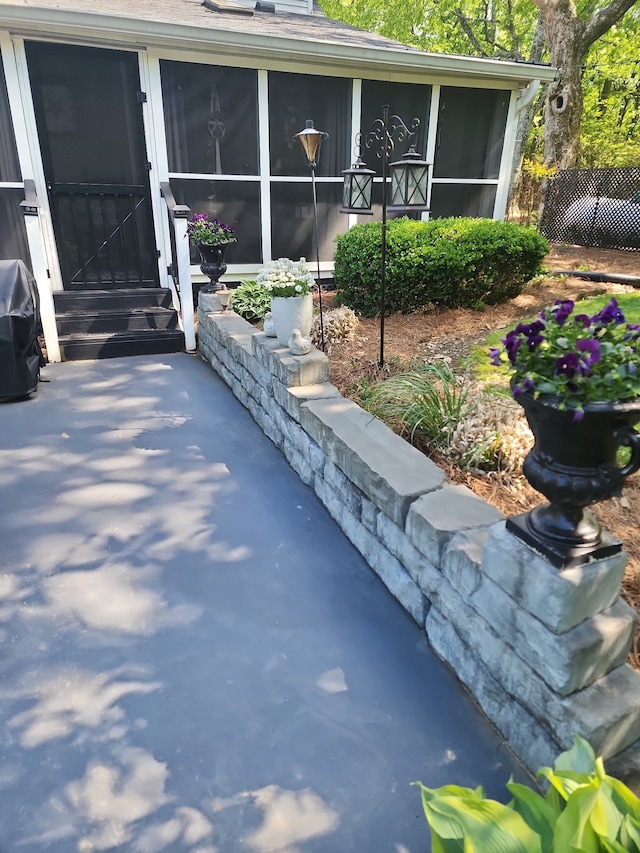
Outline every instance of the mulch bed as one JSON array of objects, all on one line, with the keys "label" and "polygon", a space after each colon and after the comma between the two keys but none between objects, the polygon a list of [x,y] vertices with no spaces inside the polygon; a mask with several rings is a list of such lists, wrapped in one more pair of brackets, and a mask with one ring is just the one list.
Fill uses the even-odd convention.
[{"label": "mulch bed", "polygon": [[[533,316],[542,308],[558,298],[578,299],[583,297],[624,292],[631,288],[622,285],[586,282],[576,277],[561,278],[550,276],[540,283],[530,284],[522,295],[501,305],[488,307],[482,312],[464,309],[446,309],[385,317],[384,366],[379,369],[380,324],[378,319],[360,319],[356,341],[333,347],[329,355],[332,383],[347,397],[354,396],[358,380],[384,378],[402,370],[410,359],[445,360],[454,368],[462,362],[473,345],[483,342],[491,331],[508,327],[522,319]],[[622,498],[615,498],[597,505],[594,510],[603,527],[621,539],[629,558],[623,585],[623,595],[640,613],[640,542],[638,538],[637,520],[640,516],[640,473],[628,479]],[[544,500],[521,476],[477,475],[462,471],[441,459],[436,459],[454,483],[462,483],[506,515],[513,515],[523,512]],[[587,270],[640,276],[640,253],[593,249],[574,246],[556,246],[547,258],[547,267],[552,270]],[[630,663],[640,670],[640,629],[629,657]],[[330,292],[323,295],[323,308],[330,311],[335,297]]]}]

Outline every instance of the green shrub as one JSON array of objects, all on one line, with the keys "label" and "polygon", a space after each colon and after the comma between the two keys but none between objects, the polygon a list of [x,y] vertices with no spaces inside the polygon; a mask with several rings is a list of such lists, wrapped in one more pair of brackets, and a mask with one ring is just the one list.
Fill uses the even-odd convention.
[{"label": "green shrub", "polygon": [[[541,263],[548,251],[548,243],[535,229],[489,219],[449,218],[423,222],[406,218],[392,219],[387,224],[386,280],[385,301],[386,313],[409,312],[434,304],[446,307],[480,308],[485,304],[495,304],[518,295],[528,281],[541,271]],[[380,306],[381,252],[381,223],[364,223],[356,226],[338,237],[335,258],[335,281],[338,289],[337,300],[365,316],[378,316]]]},{"label": "green shrub", "polygon": [[423,808],[431,830],[432,850],[441,853],[486,853],[497,851],[501,853],[630,853],[640,852],[640,800],[619,780],[606,774],[602,759],[596,757],[588,742],[576,735],[573,747],[559,756],[553,768],[542,767],[536,775],[547,780],[549,787],[544,797],[527,786],[511,781],[506,785],[513,799],[506,805],[485,798],[482,788],[473,789],[451,785],[432,790],[416,782],[421,789]]},{"label": "green shrub", "polygon": [[271,298],[270,292],[263,284],[259,284],[255,281],[244,281],[232,291],[231,306],[235,312],[250,322],[254,323],[262,321],[266,313],[270,310]]}]

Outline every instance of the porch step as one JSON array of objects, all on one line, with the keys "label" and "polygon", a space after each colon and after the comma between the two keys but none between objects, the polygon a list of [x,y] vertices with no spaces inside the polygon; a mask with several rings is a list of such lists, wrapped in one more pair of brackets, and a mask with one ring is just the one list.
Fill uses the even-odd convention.
[{"label": "porch step", "polygon": [[79,311],[56,314],[58,331],[59,335],[104,333],[109,332],[128,332],[154,330],[175,329],[178,325],[177,313],[171,308],[153,306],[148,308],[135,308],[131,310]]},{"label": "porch step", "polygon": [[184,336],[178,327],[178,316],[172,306],[170,290],[158,288],[146,289],[130,289],[67,291],[54,294],[54,300],[61,353],[64,360],[75,360],[105,358],[184,351]]},{"label": "porch step", "polygon": [[62,335],[59,340],[62,357],[64,361],[96,359],[177,352],[184,350],[184,335],[178,328],[161,331],[152,330],[132,332]]},{"label": "porch step", "polygon": [[172,304],[171,293],[168,288],[154,288],[97,290],[67,291],[59,291],[54,293],[54,302],[57,313],[65,313],[110,310],[122,311],[126,309],[156,307],[170,308]]}]

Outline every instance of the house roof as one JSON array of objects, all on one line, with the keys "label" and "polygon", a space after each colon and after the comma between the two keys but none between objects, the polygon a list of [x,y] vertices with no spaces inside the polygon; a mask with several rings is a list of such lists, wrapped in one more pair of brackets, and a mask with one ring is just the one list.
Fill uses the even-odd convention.
[{"label": "house roof", "polygon": [[358,66],[372,75],[388,77],[394,72],[447,77],[486,78],[523,85],[534,79],[553,80],[554,70],[547,66],[424,52],[370,32],[332,20],[317,10],[310,15],[279,11],[275,0],[276,13],[255,10],[252,14],[241,14],[223,9],[212,11],[204,6],[200,0],[134,0],[68,0],[0,0],[0,25],[13,30],[91,38],[99,40],[134,42],[141,45],[157,45],[198,50],[209,49],[215,44],[218,55],[239,53],[257,60],[268,56],[329,66],[338,74],[338,68]]}]

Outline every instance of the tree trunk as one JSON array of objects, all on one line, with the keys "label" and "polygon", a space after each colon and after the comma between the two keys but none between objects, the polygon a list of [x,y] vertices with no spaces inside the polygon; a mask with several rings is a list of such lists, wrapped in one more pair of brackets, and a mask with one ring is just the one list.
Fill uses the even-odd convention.
[{"label": "tree trunk", "polygon": [[546,98],[544,140],[545,146],[544,165],[551,168],[567,169],[576,167],[579,154],[580,130],[583,104],[582,75],[582,62],[585,51],[582,38],[583,23],[569,14],[545,16],[551,65],[558,67],[557,79],[548,87]]},{"label": "tree trunk", "polygon": [[557,78],[548,88],[545,112],[545,153],[544,162],[547,167],[562,169],[575,167],[578,159],[582,109],[583,105],[582,74],[582,62],[590,46],[606,33],[638,0],[612,0],[607,5],[596,10],[589,19],[579,19],[573,0],[531,0],[540,10],[544,21],[550,61],[558,70]]},{"label": "tree trunk", "polygon": [[[507,210],[512,208],[519,190],[521,179],[521,173],[525,149],[531,130],[533,119],[538,109],[539,97],[534,97],[519,111],[516,132],[516,136],[508,196]],[[533,63],[541,63],[545,44],[545,35],[544,24],[541,13],[539,15],[529,57],[529,61]]]}]

